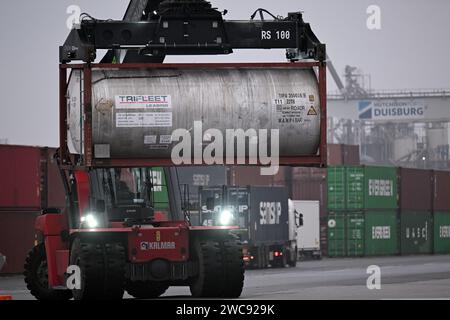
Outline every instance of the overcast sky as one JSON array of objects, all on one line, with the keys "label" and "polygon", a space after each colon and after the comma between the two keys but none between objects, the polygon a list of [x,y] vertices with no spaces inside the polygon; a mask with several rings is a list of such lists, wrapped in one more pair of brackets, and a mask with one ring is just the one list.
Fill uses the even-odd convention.
[{"label": "overcast sky", "polygon": [[[329,54],[337,70],[341,75],[346,64],[355,65],[371,76],[372,89],[450,88],[450,64],[449,60],[450,38],[450,1],[446,0],[261,0],[212,0],[213,6],[229,10],[227,19],[248,19],[257,7],[265,8],[277,15],[286,16],[288,12],[303,10],[305,20],[310,23],[314,31],[321,41],[327,44]],[[13,144],[58,146],[58,48],[65,40],[69,31],[66,26],[68,5],[77,5],[85,12],[99,18],[122,19],[128,0],[26,0],[3,0],[0,9],[0,41],[1,45],[0,76],[1,103],[0,108],[0,138],[6,138]],[[201,61],[284,61],[284,53],[278,51],[247,51],[228,56],[206,58]],[[377,4],[381,9],[381,30],[371,31],[366,26],[368,5]],[[199,58],[169,57],[168,62],[200,61]],[[329,76],[329,87],[332,92],[336,87]]]}]

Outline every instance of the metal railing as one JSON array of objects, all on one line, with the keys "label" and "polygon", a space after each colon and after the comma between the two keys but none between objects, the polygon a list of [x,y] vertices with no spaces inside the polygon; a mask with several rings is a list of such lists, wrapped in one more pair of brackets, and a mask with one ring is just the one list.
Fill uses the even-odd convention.
[{"label": "metal railing", "polygon": [[344,100],[367,99],[377,99],[383,98],[387,99],[392,98],[409,98],[432,97],[450,97],[450,88],[443,88],[441,89],[413,89],[391,90],[379,90],[368,92],[367,95],[355,97],[348,97],[341,93],[337,92],[332,92],[327,94],[328,99],[333,100]]}]

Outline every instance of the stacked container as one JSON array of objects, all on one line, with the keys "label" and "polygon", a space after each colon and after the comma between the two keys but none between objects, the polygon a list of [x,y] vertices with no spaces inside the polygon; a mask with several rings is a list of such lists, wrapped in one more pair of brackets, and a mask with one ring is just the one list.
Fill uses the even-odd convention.
[{"label": "stacked container", "polygon": [[433,252],[433,226],[432,205],[433,183],[433,176],[432,171],[416,169],[398,168],[399,180],[399,206],[400,228],[400,251],[402,255],[415,254],[428,254]]},{"label": "stacked container", "polygon": [[398,253],[397,206],[397,168],[389,167],[355,166],[328,167],[327,183],[329,216],[328,221],[328,256],[392,255]]},{"label": "stacked container", "polygon": [[291,199],[296,200],[302,200],[319,201],[320,229],[320,247],[323,255],[327,255],[327,187],[326,182],[327,170],[319,168],[302,168],[298,167],[291,170],[290,176],[292,177],[291,181],[286,183],[286,186],[291,186]]},{"label": "stacked container", "polygon": [[434,236],[433,240],[434,240],[433,252],[437,254],[443,254],[450,253],[450,172],[446,171],[433,171],[433,199]]},{"label": "stacked container", "polygon": [[5,274],[22,273],[26,254],[34,245],[35,234],[34,223],[43,208],[65,208],[65,192],[57,165],[53,157],[55,149],[22,146],[0,145],[0,252],[7,257],[7,262],[1,272]]},{"label": "stacked container", "polygon": [[39,212],[41,205],[41,150],[37,148],[12,146],[0,146],[0,169],[1,173],[0,177],[0,252],[8,259],[1,273],[17,273],[22,271],[26,255],[29,249],[33,246],[34,240],[34,221]]}]

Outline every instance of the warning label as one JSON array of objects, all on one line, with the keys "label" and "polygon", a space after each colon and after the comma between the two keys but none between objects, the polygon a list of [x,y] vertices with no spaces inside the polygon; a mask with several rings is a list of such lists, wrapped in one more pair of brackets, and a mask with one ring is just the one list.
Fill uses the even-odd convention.
[{"label": "warning label", "polygon": [[157,109],[162,108],[166,109],[172,107],[171,99],[171,95],[116,95],[115,98],[115,105],[116,109]]},{"label": "warning label", "polygon": [[116,127],[119,128],[147,127],[172,127],[172,112],[161,112],[157,113],[153,112],[152,113],[148,112],[149,113],[116,113]]},{"label": "warning label", "polygon": [[309,110],[307,115],[310,116],[316,116],[318,115],[314,107],[315,106],[311,106]]}]

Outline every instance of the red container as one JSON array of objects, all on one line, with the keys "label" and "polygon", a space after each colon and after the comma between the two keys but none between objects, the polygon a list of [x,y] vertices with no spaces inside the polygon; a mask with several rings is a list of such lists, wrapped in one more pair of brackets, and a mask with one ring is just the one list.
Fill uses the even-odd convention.
[{"label": "red container", "polygon": [[360,165],[360,149],[359,145],[344,145],[343,164],[346,165]]},{"label": "red container", "polygon": [[433,176],[434,176],[433,187],[433,207],[434,211],[450,211],[450,171],[434,171]]},{"label": "red container", "polygon": [[314,200],[320,202],[320,216],[324,218],[327,214],[327,210],[326,206],[327,202],[326,169],[308,168],[295,168],[296,172],[293,174],[292,187],[292,194],[293,200]]},{"label": "red container", "polygon": [[360,165],[360,154],[359,145],[331,144],[329,144],[328,147],[328,162],[327,160],[328,165]]},{"label": "red container", "polygon": [[41,153],[40,148],[19,146],[1,145],[0,148],[0,210],[4,209],[19,208],[22,210],[38,210],[41,206]]},{"label": "red container", "polygon": [[43,199],[42,208],[63,208],[66,206],[65,195],[65,191],[61,175],[54,156],[56,149],[48,148],[42,148],[42,159],[45,165],[45,170],[42,178],[43,186],[42,190],[43,194]]},{"label": "red container", "polygon": [[328,144],[327,163],[329,165],[342,165],[343,163],[343,145],[341,144]]},{"label": "red container", "polygon": [[285,168],[280,166],[279,172],[275,175],[271,175],[265,176],[260,174],[260,167],[235,166],[230,168],[230,177],[229,179],[230,185],[237,186],[245,186],[249,185],[254,186],[284,186],[285,182]]},{"label": "red container", "polygon": [[398,172],[399,174],[399,205],[401,210],[406,211],[432,211],[432,188],[433,184],[432,171],[430,170],[411,169],[405,168],[399,168]]},{"label": "red container", "polygon": [[38,212],[6,211],[0,211],[0,252],[6,257],[7,261],[0,274],[11,274],[22,273],[26,257],[29,251],[34,246],[35,236],[34,226],[36,217],[38,216]]}]

